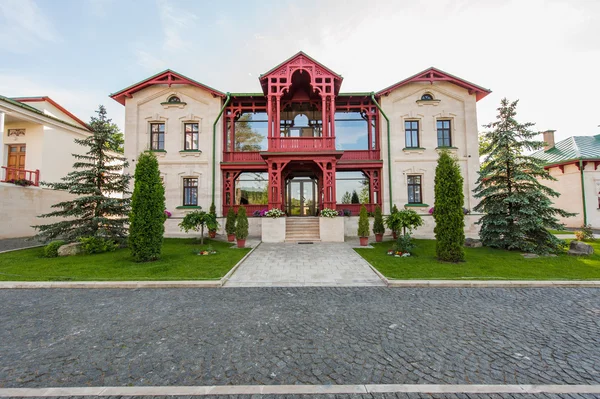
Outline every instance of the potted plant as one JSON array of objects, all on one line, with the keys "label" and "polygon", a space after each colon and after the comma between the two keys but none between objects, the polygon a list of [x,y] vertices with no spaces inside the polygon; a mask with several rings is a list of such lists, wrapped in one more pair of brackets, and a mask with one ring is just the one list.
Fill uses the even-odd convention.
[{"label": "potted plant", "polygon": [[211,238],[215,238],[216,236],[216,232],[219,226],[217,221],[216,208],[214,202],[210,205],[209,211],[209,215],[213,216],[214,222],[214,224],[212,221],[210,225],[206,224],[209,232],[209,237]]},{"label": "potted plant", "polygon": [[381,208],[378,204],[375,209],[374,221],[373,228],[373,234],[374,232],[376,238],[376,242],[381,242],[383,237],[384,232],[385,234],[385,229]]},{"label": "potted plant", "polygon": [[229,242],[233,242],[235,238],[236,224],[236,213],[232,206],[230,207],[227,214],[226,219],[225,229],[227,236]]},{"label": "potted plant", "polygon": [[403,235],[407,235],[407,229],[409,233],[415,228],[423,225],[423,221],[421,217],[415,211],[408,209],[404,209],[397,213],[398,225],[402,229]]},{"label": "potted plant", "polygon": [[393,237],[395,240],[397,237],[397,233],[400,229],[401,228],[398,213],[399,212],[396,206],[397,205],[393,205],[390,215],[386,216],[385,221],[385,225],[392,231]]},{"label": "potted plant", "polygon": [[237,248],[244,248],[246,239],[248,235],[249,226],[245,207],[240,206],[237,213],[236,223],[235,230],[235,234],[237,242]]},{"label": "potted plant", "polygon": [[213,220],[212,216],[201,210],[196,210],[185,215],[184,219],[179,223],[179,227],[186,232],[190,230],[199,231],[201,232],[200,240],[202,246],[204,244],[203,237],[204,231],[204,227],[208,224]]},{"label": "potted plant", "polygon": [[360,210],[358,226],[358,235],[360,238],[360,246],[368,246],[369,228],[369,223],[367,211],[366,206],[362,205]]}]

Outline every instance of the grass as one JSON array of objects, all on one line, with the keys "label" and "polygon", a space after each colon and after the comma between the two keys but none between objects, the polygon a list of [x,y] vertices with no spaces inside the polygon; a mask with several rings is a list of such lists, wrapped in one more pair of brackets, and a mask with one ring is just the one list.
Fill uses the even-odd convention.
[{"label": "grass", "polygon": [[548,229],[548,232],[555,235],[565,235],[574,234],[574,232],[572,231],[562,230],[558,230]]},{"label": "grass", "polygon": [[564,254],[556,257],[542,257],[531,259],[524,259],[520,252],[508,251],[483,247],[479,248],[465,248],[466,256],[466,262],[457,264],[440,262],[435,259],[435,240],[415,240],[417,246],[410,258],[398,258],[385,254],[392,246],[394,242],[372,243],[374,249],[364,248],[356,248],[358,253],[385,276],[394,279],[445,279],[458,280],[462,279],[485,280],[600,280],[600,241],[589,242],[594,248],[595,253],[588,257],[575,257]]},{"label": "grass", "polygon": [[221,278],[248,253],[250,249],[236,249],[229,243],[204,239],[219,253],[208,256],[195,255],[195,250],[206,249],[207,245],[200,246],[197,239],[171,239],[164,240],[161,259],[155,262],[137,263],[132,260],[129,249],[121,249],[110,253],[52,258],[43,258],[43,247],[22,250],[0,254],[0,281],[121,281],[144,280],[208,280]]}]

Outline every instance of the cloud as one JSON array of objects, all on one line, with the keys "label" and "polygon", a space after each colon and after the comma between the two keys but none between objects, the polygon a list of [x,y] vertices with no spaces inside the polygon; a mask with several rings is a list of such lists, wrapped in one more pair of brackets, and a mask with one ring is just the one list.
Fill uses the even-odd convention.
[{"label": "cloud", "polygon": [[155,71],[167,69],[167,64],[165,60],[145,51],[141,50],[136,50],[136,56],[138,64],[147,70],[151,71]]},{"label": "cloud", "polygon": [[35,3],[33,0],[2,0],[0,3],[0,48],[14,53],[26,53],[33,49],[42,45],[42,42],[49,43],[59,42],[60,37],[50,20]]},{"label": "cloud", "polygon": [[182,51],[190,48],[191,43],[188,40],[184,39],[194,26],[194,22],[199,18],[196,15],[188,10],[184,10],[176,7],[172,1],[168,0],[157,0],[160,18],[164,35],[163,50],[168,51]]}]

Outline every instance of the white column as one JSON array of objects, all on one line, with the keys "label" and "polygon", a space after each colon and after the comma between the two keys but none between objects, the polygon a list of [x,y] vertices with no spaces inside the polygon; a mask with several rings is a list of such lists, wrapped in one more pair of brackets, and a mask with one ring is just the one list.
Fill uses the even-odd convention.
[{"label": "white column", "polygon": [[[5,128],[5,113],[1,111],[0,112],[0,166],[6,166],[5,163],[5,150],[4,139],[5,135],[6,135],[4,130]],[[0,175],[0,178],[4,177]]]}]

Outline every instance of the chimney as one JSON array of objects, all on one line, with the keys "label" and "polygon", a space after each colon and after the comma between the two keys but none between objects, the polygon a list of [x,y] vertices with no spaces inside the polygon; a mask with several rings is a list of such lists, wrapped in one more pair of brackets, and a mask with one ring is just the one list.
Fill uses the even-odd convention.
[{"label": "chimney", "polygon": [[549,130],[542,132],[543,136],[543,140],[545,143],[544,149],[545,151],[550,149],[554,147],[555,145],[554,136],[555,130]]}]

